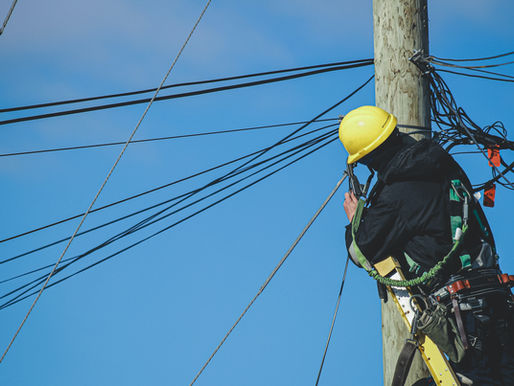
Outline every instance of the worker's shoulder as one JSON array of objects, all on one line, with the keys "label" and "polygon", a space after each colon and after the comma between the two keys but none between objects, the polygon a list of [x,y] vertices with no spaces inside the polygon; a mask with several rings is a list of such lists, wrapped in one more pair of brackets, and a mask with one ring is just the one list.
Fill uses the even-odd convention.
[{"label": "worker's shoulder", "polygon": [[396,211],[402,217],[410,217],[418,212],[423,212],[432,211],[435,206],[442,210],[446,204],[446,195],[447,185],[441,181],[433,180],[411,179],[392,182],[384,186],[376,201],[376,205],[389,208]]}]

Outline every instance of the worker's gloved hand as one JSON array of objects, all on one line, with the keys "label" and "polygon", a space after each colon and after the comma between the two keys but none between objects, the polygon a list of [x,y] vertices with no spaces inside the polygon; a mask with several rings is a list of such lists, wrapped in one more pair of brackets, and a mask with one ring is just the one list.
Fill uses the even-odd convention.
[{"label": "worker's gloved hand", "polygon": [[358,200],[352,191],[345,193],[344,209],[349,220],[351,222],[355,213],[357,207],[358,201]]}]

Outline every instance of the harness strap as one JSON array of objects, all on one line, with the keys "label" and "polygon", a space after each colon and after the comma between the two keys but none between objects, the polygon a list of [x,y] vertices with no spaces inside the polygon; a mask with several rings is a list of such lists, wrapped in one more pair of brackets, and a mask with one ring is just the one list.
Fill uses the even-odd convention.
[{"label": "harness strap", "polygon": [[369,272],[373,270],[373,268],[371,264],[362,252],[358,246],[356,240],[356,236],[355,236],[360,224],[365,202],[359,198],[357,206],[351,225],[352,242],[350,246],[350,256],[353,260],[357,259],[358,263],[367,271]]},{"label": "harness strap", "polygon": [[404,386],[417,348],[416,341],[408,339],[402,349],[398,358],[391,386]]},{"label": "harness strap", "polygon": [[456,322],[457,323],[457,327],[463,344],[464,350],[468,350],[469,346],[466,333],[464,327],[460,310],[459,304],[456,295],[452,295],[452,304]]}]

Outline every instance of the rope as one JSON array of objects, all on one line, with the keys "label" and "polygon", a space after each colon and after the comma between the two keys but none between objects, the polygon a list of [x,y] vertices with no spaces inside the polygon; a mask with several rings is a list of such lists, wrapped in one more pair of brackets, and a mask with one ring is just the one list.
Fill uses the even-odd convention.
[{"label": "rope", "polygon": [[346,177],[346,172],[325,200],[321,206],[316,212],[304,228],[283,257],[275,267],[264,283],[260,288],[257,293],[246,307],[232,326],[228,331],[210,356],[196,375],[190,384],[192,386],[196,381],[208,365],[224,343],[235,328],[253,304],[261,294],[278,271],[312,224],[328,203],[333,196],[335,194]]},{"label": "rope", "polygon": [[460,245],[462,239],[463,239],[468,227],[467,225],[464,225],[462,229],[462,234],[460,239],[454,243],[452,248],[448,254],[427,272],[424,272],[421,276],[408,280],[397,280],[381,276],[375,269],[368,271],[369,275],[380,283],[387,286],[404,287],[409,287],[423,284],[436,276],[439,272],[448,262],[453,257]]},{"label": "rope", "polygon": [[2,34],[5,29],[8,22],[12,14],[17,3],[17,0],[14,0],[12,3],[7,15],[5,19],[4,20],[2,28],[0,30],[0,35]]},{"label": "rope", "polygon": [[345,265],[344,272],[339,292],[330,329],[327,341],[325,347],[320,367],[316,381],[315,386],[318,386],[323,367],[328,348],[331,338],[336,319],[339,307],[346,278],[347,271],[349,259],[349,257],[347,257]]},{"label": "rope", "polygon": [[150,108],[158,93],[174,67],[207,9],[212,0],[208,0],[205,6],[184,43],[183,44],[153,96],[125,144],[118,157],[108,173],[100,188],[96,194],[77,227],[66,246],[46,280],[21,323],[8,345],[0,359],[0,363],[3,361],[13,343],[29,316],[43,292],[50,279],[61,261],[73,240],[102,191],[131,141]]}]

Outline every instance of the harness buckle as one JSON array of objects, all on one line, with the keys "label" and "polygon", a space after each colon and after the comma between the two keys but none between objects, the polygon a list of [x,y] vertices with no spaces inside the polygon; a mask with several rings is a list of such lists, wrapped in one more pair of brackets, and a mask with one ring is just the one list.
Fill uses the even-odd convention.
[{"label": "harness buckle", "polygon": [[467,280],[459,280],[452,283],[447,286],[446,287],[446,288],[451,295],[457,294],[459,292],[465,289],[467,289],[471,288],[469,281],[469,280],[465,279]]}]

